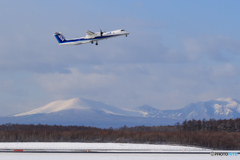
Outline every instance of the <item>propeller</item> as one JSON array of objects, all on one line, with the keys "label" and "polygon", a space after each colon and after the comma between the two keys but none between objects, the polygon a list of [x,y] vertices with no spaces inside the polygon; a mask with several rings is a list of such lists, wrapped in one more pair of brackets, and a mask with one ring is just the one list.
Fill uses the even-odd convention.
[{"label": "propeller", "polygon": [[100,28],[100,34],[102,37],[103,34],[102,30]]}]

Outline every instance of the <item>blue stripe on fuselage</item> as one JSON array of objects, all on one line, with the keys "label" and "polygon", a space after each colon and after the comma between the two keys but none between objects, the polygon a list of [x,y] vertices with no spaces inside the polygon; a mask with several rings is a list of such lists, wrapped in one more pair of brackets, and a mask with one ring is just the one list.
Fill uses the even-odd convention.
[{"label": "blue stripe on fuselage", "polygon": [[85,38],[77,39],[73,39],[67,40],[64,42],[58,42],[61,43],[69,43],[74,42],[85,41],[94,40],[92,41],[97,40],[98,40],[111,37],[115,36],[119,36],[117,34],[115,35],[102,36],[100,37],[101,36],[98,37],[86,39]]}]

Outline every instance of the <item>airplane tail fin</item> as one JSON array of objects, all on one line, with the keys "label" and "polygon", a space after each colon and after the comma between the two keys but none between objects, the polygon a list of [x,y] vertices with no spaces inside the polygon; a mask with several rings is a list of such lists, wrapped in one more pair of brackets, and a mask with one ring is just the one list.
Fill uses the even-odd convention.
[{"label": "airplane tail fin", "polygon": [[60,33],[58,32],[56,32],[53,34],[59,43],[62,43],[67,42],[67,41],[64,36]]}]

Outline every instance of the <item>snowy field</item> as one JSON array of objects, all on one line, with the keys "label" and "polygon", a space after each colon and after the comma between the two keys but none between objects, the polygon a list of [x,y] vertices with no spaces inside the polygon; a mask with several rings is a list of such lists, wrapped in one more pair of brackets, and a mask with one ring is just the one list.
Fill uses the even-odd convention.
[{"label": "snowy field", "polygon": [[202,155],[194,154],[164,154],[120,154],[92,153],[0,153],[0,159],[3,160],[235,160],[239,160],[239,156],[233,157],[228,156],[222,157],[213,156],[213,157],[207,154]]},{"label": "snowy field", "polygon": [[[202,159],[206,160],[233,159],[239,159],[239,155],[235,156],[211,156],[210,154],[211,150],[206,149],[202,148],[181,146],[171,145],[164,145],[142,144],[113,143],[49,143],[39,143],[39,142],[31,143],[0,143],[0,160],[39,160],[80,160],[78,159],[85,160],[160,160],[158,159],[165,160],[202,160]],[[90,153],[92,152],[99,152],[97,153]],[[232,151],[235,152],[240,152],[238,151]],[[33,151],[35,153],[30,153]]]},{"label": "snowy field", "polygon": [[66,150],[67,151],[71,150],[76,151],[103,151],[107,152],[116,151],[125,151],[123,152],[130,151],[145,151],[150,152],[169,151],[187,152],[190,151],[210,151],[208,150],[203,148],[191,147],[184,146],[170,145],[164,145],[144,144],[138,144],[118,143],[72,143],[68,142],[64,143],[59,143],[53,142],[55,143],[47,142],[27,142],[29,143],[21,142],[17,143],[13,142],[15,143],[0,143],[0,150],[14,150],[19,149],[27,151],[28,150],[53,150],[58,151],[58,150],[62,151]]}]

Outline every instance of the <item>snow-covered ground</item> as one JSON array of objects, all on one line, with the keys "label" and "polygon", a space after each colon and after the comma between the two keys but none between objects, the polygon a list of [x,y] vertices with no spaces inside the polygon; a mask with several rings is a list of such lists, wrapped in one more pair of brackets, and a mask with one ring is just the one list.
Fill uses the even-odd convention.
[{"label": "snow-covered ground", "polygon": [[235,160],[239,159],[239,156],[231,157],[233,156],[218,156],[220,157],[214,156],[210,156],[210,154],[120,154],[92,153],[0,153],[0,159],[3,160],[55,160]]},{"label": "snow-covered ground", "polygon": [[[131,160],[177,160],[203,160],[217,160],[221,159],[226,160],[230,159],[232,160],[239,159],[239,156],[211,156],[210,153],[204,154],[186,154],[192,152],[196,153],[209,152],[212,150],[203,149],[203,148],[180,146],[168,145],[138,144],[116,143],[64,143],[36,142],[24,143],[18,142],[20,143],[0,143],[0,160],[38,160],[67,160],[65,159],[74,160]],[[37,152],[33,153],[25,152],[23,151],[42,151],[41,153]],[[108,153],[90,153],[91,151],[104,152],[110,152]],[[13,152],[13,150],[20,150],[24,152]],[[51,151],[57,152],[59,151],[63,153],[51,153]],[[76,152],[80,151],[79,153],[71,153],[71,151]],[[169,152],[163,154],[160,152]],[[69,153],[65,153],[66,150]],[[83,154],[81,151],[85,151]],[[44,152],[47,151],[48,153]],[[236,152],[240,151],[233,151]]]},{"label": "snow-covered ground", "polygon": [[48,142],[24,142],[14,143],[16,142],[11,143],[7,142],[9,143],[0,143],[0,150],[11,150],[15,149],[30,150],[87,150],[95,150],[114,151],[119,150],[119,151],[123,150],[125,151],[127,150],[132,151],[136,150],[143,151],[153,151],[151,152],[158,151],[207,151],[207,149],[194,147],[181,146],[173,145],[164,145],[144,144],[138,144],[118,143],[69,143],[71,142],[60,143],[52,142],[54,143]]}]

